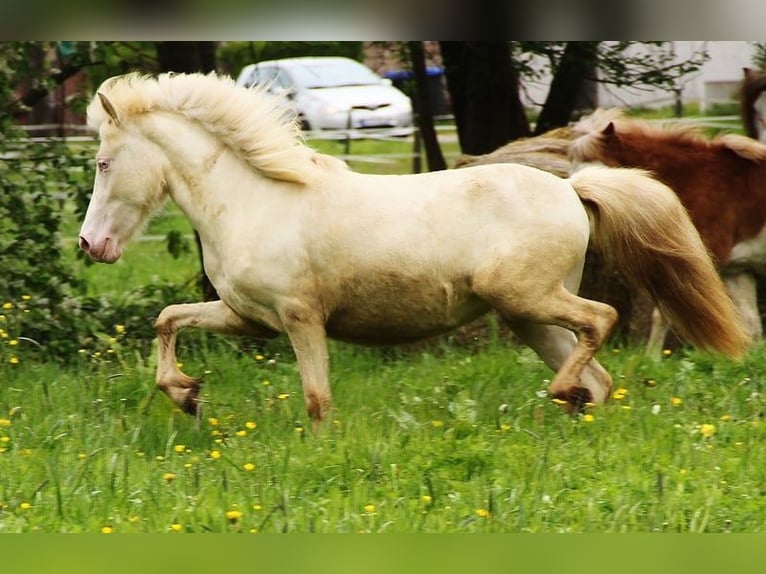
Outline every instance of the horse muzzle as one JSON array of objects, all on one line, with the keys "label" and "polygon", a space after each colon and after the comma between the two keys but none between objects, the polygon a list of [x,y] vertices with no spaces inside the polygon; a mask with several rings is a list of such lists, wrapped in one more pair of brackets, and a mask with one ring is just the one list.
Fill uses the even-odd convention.
[{"label": "horse muzzle", "polygon": [[117,261],[122,254],[122,250],[115,240],[108,236],[96,241],[90,240],[85,235],[80,235],[79,240],[79,246],[93,261],[111,264]]}]

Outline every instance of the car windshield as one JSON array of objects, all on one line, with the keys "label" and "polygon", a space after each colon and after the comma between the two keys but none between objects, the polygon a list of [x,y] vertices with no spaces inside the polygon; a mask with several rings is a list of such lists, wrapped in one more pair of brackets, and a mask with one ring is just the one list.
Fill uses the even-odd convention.
[{"label": "car windshield", "polygon": [[362,64],[355,62],[342,62],[334,61],[332,62],[301,63],[290,68],[290,73],[296,85],[309,89],[361,85],[371,85],[380,83],[380,78]]}]

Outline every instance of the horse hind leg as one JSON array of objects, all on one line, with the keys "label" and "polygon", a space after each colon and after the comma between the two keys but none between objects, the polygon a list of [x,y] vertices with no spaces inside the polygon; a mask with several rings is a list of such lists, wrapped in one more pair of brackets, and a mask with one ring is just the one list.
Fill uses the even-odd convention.
[{"label": "horse hind leg", "polygon": [[585,403],[602,403],[608,398],[611,387],[611,377],[593,358],[613,329],[618,319],[616,310],[612,306],[578,297],[561,286],[548,294],[522,297],[517,294],[489,295],[487,299],[525,343],[529,344],[547,365],[556,371],[549,390],[552,397],[565,401],[569,412],[580,410]]},{"label": "horse hind leg", "polygon": [[[522,342],[532,348],[545,363],[550,368],[555,372],[559,371],[578,344],[577,338],[571,330],[555,325],[546,325],[523,320],[509,321],[509,326]],[[585,366],[581,374],[579,384],[563,392],[551,388],[549,391],[553,397],[565,401],[565,407],[570,412],[578,411],[587,403],[601,403],[607,400],[611,393],[612,383],[611,376],[596,359],[592,358]]]}]

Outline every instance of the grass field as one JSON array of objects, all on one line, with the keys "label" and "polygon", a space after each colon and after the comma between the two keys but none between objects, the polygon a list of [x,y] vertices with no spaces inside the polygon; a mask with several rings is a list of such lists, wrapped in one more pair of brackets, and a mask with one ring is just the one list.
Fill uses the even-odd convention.
[{"label": "grass field", "polygon": [[[36,301],[1,301],[0,386],[0,532],[616,532],[760,532],[766,529],[766,465],[763,378],[766,345],[758,345],[741,363],[682,349],[653,361],[634,348],[605,348],[598,356],[616,378],[611,403],[574,417],[566,415],[544,392],[552,373],[528,350],[515,345],[490,322],[475,338],[445,339],[406,349],[366,349],[332,342],[330,349],[335,410],[316,435],[307,423],[294,356],[283,338],[258,347],[195,333],[180,336],[179,358],[188,374],[204,376],[204,413],[199,422],[179,412],[164,395],[154,393],[154,358],[124,351],[130,331],[117,324],[100,338],[98,348],[83,349],[70,368],[54,363],[13,329],[15,315]],[[92,293],[115,294],[154,280],[191,281],[198,269],[195,249],[177,260],[165,253],[162,241],[135,242],[116,266],[80,266]],[[175,209],[169,208],[146,232],[151,235],[192,231]],[[77,222],[68,221],[64,233],[76,236]],[[374,153],[361,142],[351,143],[361,153]]]},{"label": "grass field", "polygon": [[567,416],[544,394],[549,373],[533,354],[489,333],[470,345],[455,346],[446,341],[415,350],[381,351],[332,344],[331,353],[336,410],[316,436],[307,426],[298,377],[291,353],[279,342],[258,352],[236,351],[214,339],[179,356],[189,373],[205,374],[205,412],[199,423],[174,409],[164,395],[154,395],[152,360],[120,355],[119,340],[130,333],[115,334],[112,353],[82,357],[82,365],[67,370],[19,352],[20,363],[0,365],[0,532],[230,532],[755,532],[764,530],[766,519],[764,431],[761,368],[766,350],[761,346],[739,365],[694,352],[681,352],[653,362],[632,349],[606,349],[601,358],[616,376],[615,396],[609,404],[575,417]]}]

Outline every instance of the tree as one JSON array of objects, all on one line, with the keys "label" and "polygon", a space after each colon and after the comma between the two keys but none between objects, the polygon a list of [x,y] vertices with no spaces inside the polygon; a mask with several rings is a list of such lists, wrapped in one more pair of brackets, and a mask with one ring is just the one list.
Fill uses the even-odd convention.
[{"label": "tree", "polygon": [[511,140],[530,135],[532,131],[521,101],[519,87],[524,80],[538,80],[548,71],[552,79],[545,102],[541,103],[535,134],[565,125],[573,118],[583,90],[588,88],[592,82],[639,88],[659,88],[674,92],[679,90],[678,83],[684,76],[699,69],[708,57],[704,47],[686,61],[677,61],[672,42],[451,42],[441,42],[447,80],[461,146],[464,153],[477,155],[490,152]]},{"label": "tree", "polygon": [[418,134],[422,139],[430,171],[446,170],[447,166],[439,145],[435,130],[430,94],[428,89],[425,58],[422,42],[413,40],[409,45],[412,60],[415,83],[415,112],[417,119]]},{"label": "tree", "polygon": [[512,44],[504,42],[450,42],[441,42],[447,83],[451,98],[458,136],[463,153],[474,155],[487,153],[518,137],[529,135],[530,130],[519,95],[519,78],[511,57]]}]

